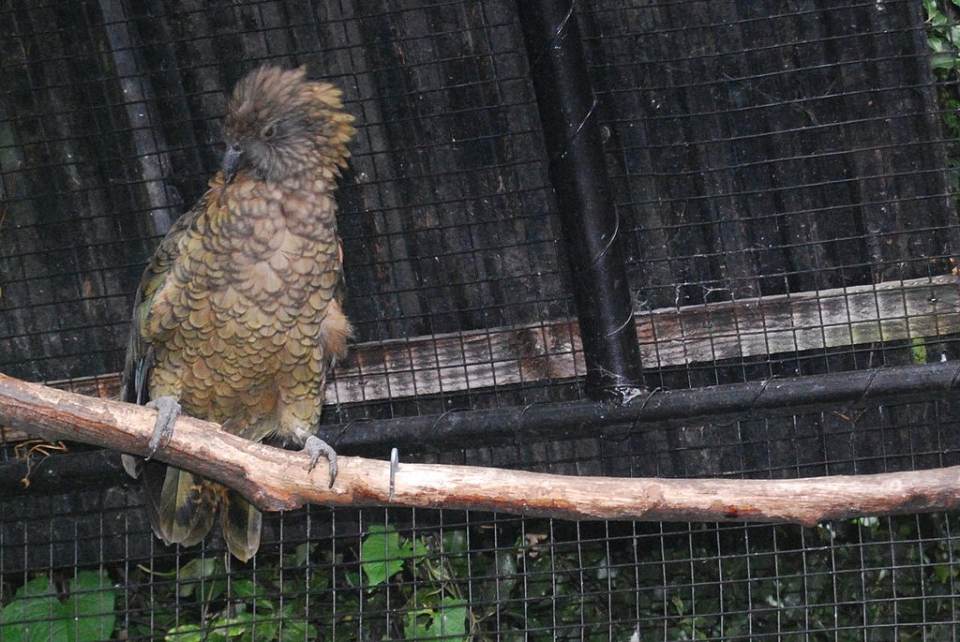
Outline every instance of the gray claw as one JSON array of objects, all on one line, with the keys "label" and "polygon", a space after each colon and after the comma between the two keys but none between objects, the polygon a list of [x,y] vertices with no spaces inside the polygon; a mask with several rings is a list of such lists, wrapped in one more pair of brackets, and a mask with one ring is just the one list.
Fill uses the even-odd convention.
[{"label": "gray claw", "polygon": [[172,437],[176,421],[181,412],[181,406],[175,398],[168,396],[161,396],[145,404],[146,407],[156,409],[158,414],[153,434],[149,442],[149,454],[145,459],[150,460],[163,443],[168,443]]},{"label": "gray claw", "polygon": [[297,438],[301,440],[302,444],[302,451],[312,456],[308,470],[312,471],[316,466],[321,455],[325,456],[329,463],[330,487],[332,487],[338,474],[337,453],[330,445],[318,437],[298,428],[295,433]]}]

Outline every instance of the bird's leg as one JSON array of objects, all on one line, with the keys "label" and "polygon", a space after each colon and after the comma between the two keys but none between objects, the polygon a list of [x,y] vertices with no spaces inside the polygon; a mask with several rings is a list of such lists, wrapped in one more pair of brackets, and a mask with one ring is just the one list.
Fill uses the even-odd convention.
[{"label": "bird's leg", "polygon": [[171,439],[176,421],[181,412],[181,407],[176,398],[169,396],[161,396],[145,404],[145,406],[156,409],[158,414],[153,434],[149,442],[149,453],[145,460],[151,459],[161,445],[161,442],[166,443]]},{"label": "bird's leg", "polygon": [[294,432],[295,437],[300,441],[302,447],[302,451],[311,455],[311,461],[309,466],[309,470],[313,470],[317,463],[321,454],[327,458],[329,463],[330,487],[332,487],[338,474],[337,454],[333,448],[323,440],[316,436],[297,426]]}]

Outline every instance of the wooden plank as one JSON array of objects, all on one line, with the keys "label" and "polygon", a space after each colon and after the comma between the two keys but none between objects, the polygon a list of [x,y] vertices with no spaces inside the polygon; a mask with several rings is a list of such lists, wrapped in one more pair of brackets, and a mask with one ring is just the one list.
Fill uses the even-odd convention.
[{"label": "wooden plank", "polygon": [[[649,369],[745,357],[789,353],[887,341],[927,338],[960,333],[960,290],[956,276],[946,276],[767,297],[636,313],[638,336],[645,367]],[[346,403],[440,393],[574,377],[585,372],[576,322],[568,319],[541,325],[529,325],[355,346],[352,357],[339,368],[327,397],[333,402]]]},{"label": "wooden plank", "polygon": [[945,275],[927,279],[919,279],[737,301],[685,307],[679,310],[662,310],[637,315],[638,331],[643,356],[648,367],[677,365],[742,357],[787,353],[889,341],[936,337],[960,332],[960,290],[956,276]]},{"label": "wooden plank", "polygon": [[[638,336],[645,367],[650,369],[756,356],[791,353],[891,341],[931,338],[960,333],[960,288],[955,276],[945,276],[742,300],[636,313]],[[355,345],[349,358],[339,366],[328,390],[328,403],[354,403],[465,391],[491,387],[568,379],[585,373],[577,322],[567,319],[538,325],[526,325]],[[118,375],[80,381],[59,382],[58,387],[99,396],[116,395],[119,387]]]}]

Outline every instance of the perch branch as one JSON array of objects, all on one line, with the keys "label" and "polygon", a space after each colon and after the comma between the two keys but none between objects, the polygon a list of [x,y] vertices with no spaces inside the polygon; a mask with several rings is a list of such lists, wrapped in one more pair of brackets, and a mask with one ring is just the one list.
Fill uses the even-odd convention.
[{"label": "perch branch", "polygon": [[[218,425],[181,416],[171,440],[156,455],[157,459],[191,470],[235,488],[265,510],[293,509],[310,502],[337,505],[385,504],[472,509],[576,519],[603,519],[660,521],[721,521],[796,522],[809,526],[825,520],[872,515],[954,509],[960,499],[960,467],[898,473],[777,480],[679,479],[576,477],[477,467],[401,463],[396,475],[393,500],[389,498],[390,463],[354,457],[340,457],[340,473],[334,488],[328,488],[326,466],[307,471],[308,455],[258,444],[226,433]],[[0,374],[0,422],[50,439],[76,441],[145,456],[156,412],[139,406],[85,396],[21,381]]]}]

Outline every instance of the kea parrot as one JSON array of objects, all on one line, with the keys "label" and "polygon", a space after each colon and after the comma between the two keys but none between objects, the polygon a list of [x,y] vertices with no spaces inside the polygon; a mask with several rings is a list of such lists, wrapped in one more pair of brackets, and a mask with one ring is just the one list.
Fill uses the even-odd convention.
[{"label": "kea parrot", "polygon": [[[136,299],[121,392],[123,400],[157,408],[157,424],[150,446],[151,455],[171,435],[178,413],[221,424],[225,431],[257,442],[266,439],[297,443],[312,455],[311,469],[322,454],[328,459],[332,484],[336,475],[336,452],[313,434],[320,418],[327,374],[336,360],[344,358],[353,329],[343,312],[342,252],[336,222],[335,183],[350,154],[346,145],[355,133],[354,118],[342,109],[341,92],[331,84],[307,80],[305,70],[263,66],[243,78],[233,90],[223,128],[226,149],[221,170],[209,182],[209,189],[194,207],[176,222],[159,246],[143,276]],[[188,472],[153,460],[124,455],[125,470],[143,479],[149,516],[156,535],[167,544],[195,545],[211,531],[218,508],[223,536],[232,556],[247,562],[260,548],[261,513],[240,493]]]}]

